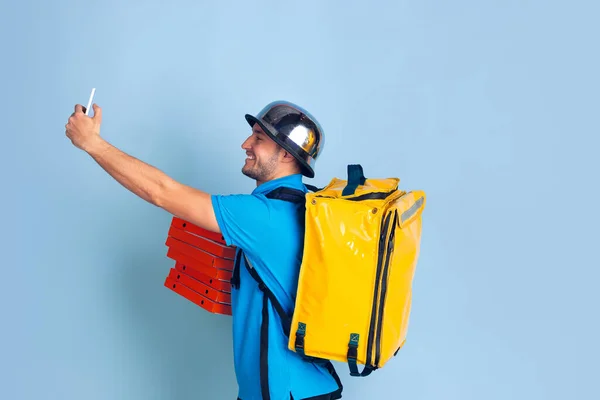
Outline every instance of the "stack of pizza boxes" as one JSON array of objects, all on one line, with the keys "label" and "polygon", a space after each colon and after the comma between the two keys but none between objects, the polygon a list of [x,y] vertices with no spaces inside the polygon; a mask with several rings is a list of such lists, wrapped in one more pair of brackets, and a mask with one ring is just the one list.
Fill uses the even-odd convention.
[{"label": "stack of pizza boxes", "polygon": [[175,265],[170,270],[163,285],[197,305],[212,313],[227,315],[231,315],[231,288],[230,281],[233,269],[236,250],[235,246],[227,246],[221,234],[208,231],[177,217],[173,217],[166,242],[168,248],[167,257],[175,261]]}]

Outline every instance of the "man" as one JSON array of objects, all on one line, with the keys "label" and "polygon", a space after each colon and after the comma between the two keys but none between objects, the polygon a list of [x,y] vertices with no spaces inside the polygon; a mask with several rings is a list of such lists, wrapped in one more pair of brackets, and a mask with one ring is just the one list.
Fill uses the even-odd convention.
[{"label": "man", "polygon": [[254,280],[246,266],[246,258],[289,316],[293,310],[303,249],[304,225],[304,204],[266,197],[275,189],[285,187],[306,192],[301,176],[314,177],[314,164],[324,145],[323,132],[318,122],[305,110],[290,102],[274,102],[264,107],[257,116],[245,115],[252,131],[242,145],[247,157],[241,172],[255,180],[257,185],[251,194],[227,195],[213,195],[179,183],[159,170],[121,151],[104,140],[100,135],[102,111],[95,103],[93,117],[85,116],[82,105],[77,105],[66,126],[66,135],[76,147],[86,152],[109,174],[131,192],[174,215],[209,230],[221,233],[228,245],[235,245],[239,250],[236,259],[236,271],[239,281],[232,285],[232,301],[234,364],[239,388],[238,399],[245,400],[324,400],[340,398],[342,387],[336,374],[324,366],[305,361],[296,353],[288,350],[288,339],[283,330],[282,322],[271,302],[263,304],[263,288]]}]

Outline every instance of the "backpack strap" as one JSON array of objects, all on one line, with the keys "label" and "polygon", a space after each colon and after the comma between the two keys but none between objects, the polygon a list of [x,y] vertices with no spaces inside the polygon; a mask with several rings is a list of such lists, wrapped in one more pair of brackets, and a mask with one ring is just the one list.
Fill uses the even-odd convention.
[{"label": "backpack strap", "polygon": [[[260,380],[262,396],[263,400],[270,400],[268,371],[269,367],[268,362],[269,324],[268,301],[272,303],[281,320],[282,327],[286,336],[289,338],[291,328],[292,316],[287,314],[270,289],[265,284],[244,252],[240,250],[239,258],[244,257],[246,267],[249,273],[258,284],[259,289],[263,292],[262,315],[262,319],[260,333]],[[332,376],[338,385],[338,389],[330,394],[332,400],[336,400],[342,398],[343,387],[342,383],[333,365],[330,360],[313,359],[308,356],[307,361],[319,363],[323,365]]]},{"label": "backpack strap", "polygon": [[271,290],[267,287],[262,279],[259,275],[246,255],[242,250],[240,255],[243,256],[245,260],[246,267],[249,273],[258,284],[259,289],[264,293],[266,297],[270,300],[282,321],[283,328],[285,335],[289,337],[292,317],[286,313],[281,305]]},{"label": "backpack strap", "polygon": [[359,372],[357,361],[357,351],[359,336],[359,334],[353,333],[350,336],[350,341],[348,347],[347,357],[350,375],[354,377],[365,377],[371,374],[375,370],[374,366],[369,364],[365,366],[362,372]]},{"label": "backpack strap", "polygon": [[282,307],[268,287],[264,283],[243,251],[241,249],[238,258],[244,257],[246,267],[252,277],[257,281],[259,289],[263,292],[262,313],[262,318],[260,330],[260,352],[259,367],[261,391],[263,400],[270,400],[269,380],[268,347],[269,320],[268,301],[270,300],[279,314],[282,321],[282,325],[285,331],[289,334],[289,329],[291,318],[284,312]]},{"label": "backpack strap", "polygon": [[303,191],[286,187],[279,187],[266,194],[266,197],[270,199],[277,199],[287,201],[294,203],[305,203],[305,195]]},{"label": "backpack strap", "polygon": [[[268,301],[270,301],[280,318],[282,327],[285,334],[289,339],[291,329],[292,315],[287,314],[273,293],[264,282],[244,252],[239,248],[233,273],[231,280],[232,287],[239,288],[240,282],[239,268],[242,256],[244,259],[246,268],[251,276],[258,284],[259,290],[263,291],[262,318],[260,336],[260,381],[262,396],[262,400],[270,400],[269,382],[268,373],[268,340],[269,324]],[[303,191],[286,187],[280,187],[268,193],[266,197],[270,199],[277,199],[302,205],[305,201],[305,194]],[[304,357],[308,362],[316,362],[322,364],[332,376],[338,385],[338,389],[329,395],[332,400],[342,399],[343,385],[331,361]],[[319,189],[311,185],[306,185],[309,190],[318,191]]]},{"label": "backpack strap", "polygon": [[[305,202],[305,198],[304,193],[300,190],[287,187],[279,187],[266,194],[266,197],[270,199],[276,199],[290,202],[299,204]],[[232,287],[238,289],[240,284],[239,267],[241,257],[241,253],[240,256],[236,257],[236,260],[230,283]]]},{"label": "backpack strap", "polygon": [[321,190],[324,188],[319,188],[315,186],[309,184],[305,184],[305,186],[309,191],[316,192]]},{"label": "backpack strap", "polygon": [[235,289],[239,289],[240,283],[240,277],[239,273],[240,263],[241,253],[241,249],[239,249],[237,254],[236,254],[234,267],[230,281],[231,287]]}]

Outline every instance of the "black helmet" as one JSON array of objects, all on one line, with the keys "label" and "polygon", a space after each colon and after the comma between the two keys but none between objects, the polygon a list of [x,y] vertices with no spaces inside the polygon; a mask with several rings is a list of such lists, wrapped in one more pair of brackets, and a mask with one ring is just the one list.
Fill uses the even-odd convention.
[{"label": "black helmet", "polygon": [[312,178],[314,177],[314,167],[316,160],[324,148],[324,136],[322,128],[316,119],[300,106],[286,101],[275,101],[265,106],[255,117],[246,113],[245,118],[251,127],[256,123],[278,144],[293,155],[300,162],[302,169],[302,175]]}]

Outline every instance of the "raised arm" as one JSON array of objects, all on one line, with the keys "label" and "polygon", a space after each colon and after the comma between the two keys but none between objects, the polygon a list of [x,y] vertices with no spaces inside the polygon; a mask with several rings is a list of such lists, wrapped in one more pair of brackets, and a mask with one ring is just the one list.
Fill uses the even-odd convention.
[{"label": "raised arm", "polygon": [[180,183],[173,179],[157,168],[146,163],[126,153],[109,143],[100,136],[100,127],[102,120],[102,109],[94,103],[93,107],[94,113],[93,117],[86,116],[81,105],[75,105],[75,111],[70,117],[66,126],[66,135],[76,147],[86,152],[109,174],[123,186],[144,200],[196,225],[215,232],[220,232],[213,208],[210,194]]}]

